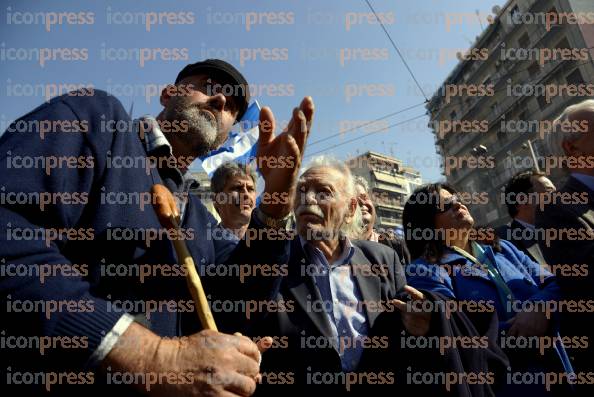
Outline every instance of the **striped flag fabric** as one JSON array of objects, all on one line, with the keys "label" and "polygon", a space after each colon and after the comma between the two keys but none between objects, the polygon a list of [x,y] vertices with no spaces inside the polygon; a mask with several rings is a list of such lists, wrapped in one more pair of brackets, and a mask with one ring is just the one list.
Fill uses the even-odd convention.
[{"label": "striped flag fabric", "polygon": [[241,163],[248,163],[255,159],[257,153],[259,132],[258,126],[259,122],[259,115],[261,107],[256,100],[250,104],[243,117],[234,129],[229,133],[229,137],[219,148],[200,158],[202,167],[210,178],[218,166],[228,161],[235,161]]}]

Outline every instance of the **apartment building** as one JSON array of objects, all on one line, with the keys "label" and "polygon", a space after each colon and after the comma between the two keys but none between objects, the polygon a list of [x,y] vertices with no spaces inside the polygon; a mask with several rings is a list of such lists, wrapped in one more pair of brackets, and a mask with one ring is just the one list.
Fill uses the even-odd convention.
[{"label": "apartment building", "polygon": [[361,155],[345,160],[354,175],[362,176],[368,183],[370,192],[376,207],[377,216],[375,228],[392,229],[398,231],[402,231],[402,215],[404,204],[414,189],[422,184],[421,176],[418,171],[410,167],[404,166],[402,161],[393,157],[375,152],[369,151]]},{"label": "apartment building", "polygon": [[[488,204],[472,205],[471,211],[478,225],[501,225],[509,220],[501,195],[507,180],[518,171],[533,168],[535,158],[544,172],[544,158],[548,153],[542,139],[551,123],[566,106],[594,96],[594,62],[594,19],[588,19],[588,13],[594,13],[594,0],[510,0],[502,7],[493,7],[495,15],[468,52],[459,56],[460,61],[428,103],[427,108],[430,118],[430,127],[435,135],[436,152],[442,157],[442,172],[447,181],[463,191],[489,193]],[[559,185],[563,176],[558,169],[551,169],[551,179]]]}]

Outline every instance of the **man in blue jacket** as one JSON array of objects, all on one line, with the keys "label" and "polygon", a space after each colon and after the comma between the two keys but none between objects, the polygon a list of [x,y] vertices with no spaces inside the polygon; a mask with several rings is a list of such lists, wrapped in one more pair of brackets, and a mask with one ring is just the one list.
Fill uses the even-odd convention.
[{"label": "man in blue jacket", "polygon": [[[87,390],[73,385],[92,384],[109,392],[115,385],[128,384],[139,391],[151,394],[195,395],[200,392],[216,395],[251,395],[255,389],[260,357],[258,347],[247,338],[194,329],[197,321],[182,321],[182,316],[195,318],[194,307],[186,287],[183,269],[179,267],[170,239],[184,238],[198,267],[215,262],[214,244],[208,233],[217,223],[191,190],[195,183],[186,171],[191,160],[218,147],[245,110],[249,99],[248,82],[231,64],[218,60],[207,60],[184,67],[173,84],[164,89],[160,99],[164,109],[156,118],[146,117],[132,122],[117,99],[99,90],[74,92],[51,100],[14,122],[0,138],[0,254],[1,262],[0,293],[3,337],[7,343],[0,358],[7,385],[36,384],[48,391],[63,394]],[[268,197],[291,197],[313,114],[313,101],[308,97],[295,109],[287,130],[275,138],[273,113],[267,108],[261,109],[258,159],[291,159],[284,168],[271,168],[266,161],[259,161]],[[239,243],[226,264],[283,263],[287,258],[288,242],[263,239]],[[159,182],[174,192],[181,221],[181,233],[162,228],[152,207],[151,187]],[[262,231],[281,230],[288,221],[290,200],[263,200],[253,215],[250,227]],[[223,296],[225,291],[205,284],[208,294]],[[228,278],[229,289],[245,287]]]}]

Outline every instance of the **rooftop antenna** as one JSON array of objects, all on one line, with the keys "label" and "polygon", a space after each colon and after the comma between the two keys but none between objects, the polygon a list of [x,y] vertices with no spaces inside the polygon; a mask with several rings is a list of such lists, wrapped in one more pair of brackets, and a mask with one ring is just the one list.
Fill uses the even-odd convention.
[{"label": "rooftop antenna", "polygon": [[481,27],[481,31],[485,30],[484,29],[481,19],[479,10],[477,9],[476,8],[475,12],[477,16],[479,23]]},{"label": "rooftop antenna", "polygon": [[[477,40],[474,40],[470,39],[467,35],[463,35],[464,39],[466,39],[470,47],[472,47],[476,41]],[[459,60],[463,60],[459,57],[461,57],[462,53],[460,52],[459,51],[456,55],[458,59]]]}]

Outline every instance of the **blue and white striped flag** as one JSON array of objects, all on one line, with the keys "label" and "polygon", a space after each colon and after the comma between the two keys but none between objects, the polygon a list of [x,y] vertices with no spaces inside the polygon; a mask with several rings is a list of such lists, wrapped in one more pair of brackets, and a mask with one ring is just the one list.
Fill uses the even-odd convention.
[{"label": "blue and white striped flag", "polygon": [[228,138],[221,147],[200,158],[203,168],[210,178],[214,172],[219,166],[228,161],[234,161],[240,163],[248,163],[255,159],[257,153],[258,147],[259,127],[258,129],[260,108],[259,102],[255,101],[250,104],[243,117],[238,124],[229,134]]}]

